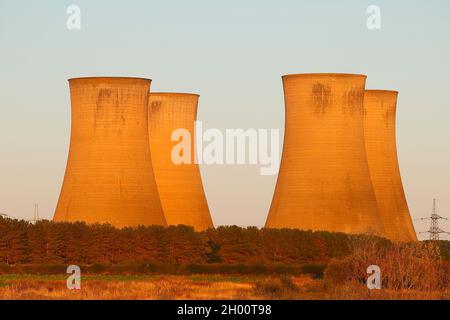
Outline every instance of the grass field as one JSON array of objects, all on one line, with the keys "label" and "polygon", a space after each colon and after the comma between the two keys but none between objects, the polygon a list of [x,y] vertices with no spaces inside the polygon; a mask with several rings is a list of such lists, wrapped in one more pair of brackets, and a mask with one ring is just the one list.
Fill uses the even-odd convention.
[{"label": "grass field", "polygon": [[252,294],[252,283],[258,281],[258,277],[219,276],[205,276],[201,275],[185,276],[151,276],[95,275],[82,277],[82,288],[78,290],[68,290],[66,286],[66,277],[62,276],[12,275],[0,276],[0,299],[227,299],[250,298]]},{"label": "grass field", "polygon": [[25,275],[2,275],[0,279],[0,299],[91,299],[98,300],[119,299],[123,300],[134,299],[265,299],[450,299],[450,292],[444,291],[421,292],[417,291],[394,291],[380,290],[370,291],[362,284],[353,284],[337,287],[330,287],[323,279],[314,279],[308,276],[260,276],[220,275],[162,276],[153,275],[145,276],[103,275],[82,276],[82,288],[78,290],[67,290],[65,276]]},{"label": "grass field", "polygon": [[[66,265],[0,265],[0,299],[171,299],[243,299],[247,300],[262,299],[450,299],[450,264],[442,252],[442,248],[433,243],[388,243],[384,241],[362,238],[354,241],[351,245],[351,253],[341,257],[332,259],[325,265],[254,265],[228,264],[170,265],[102,265],[82,266],[81,290],[68,290],[67,283]],[[369,290],[364,283],[368,279],[367,267],[375,264],[379,267],[382,290]]]}]

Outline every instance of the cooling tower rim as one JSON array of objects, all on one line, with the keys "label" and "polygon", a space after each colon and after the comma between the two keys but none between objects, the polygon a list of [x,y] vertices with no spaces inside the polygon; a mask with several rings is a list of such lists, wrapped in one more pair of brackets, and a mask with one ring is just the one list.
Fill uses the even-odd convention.
[{"label": "cooling tower rim", "polygon": [[200,97],[200,95],[195,93],[190,93],[172,92],[151,92],[153,91],[149,92],[149,96],[153,95],[164,96],[189,96]]},{"label": "cooling tower rim", "polygon": [[372,93],[382,93],[397,94],[400,92],[395,90],[378,89],[366,89],[365,92]]},{"label": "cooling tower rim", "polygon": [[287,74],[282,76],[283,80],[284,78],[301,77],[312,77],[325,76],[334,77],[361,78],[367,78],[367,75],[362,74],[342,73],[301,73],[297,74]]},{"label": "cooling tower rim", "polygon": [[75,81],[101,81],[122,80],[137,81],[141,81],[150,82],[153,80],[152,79],[140,77],[132,77],[112,76],[100,76],[96,77],[81,77],[69,78],[68,81],[69,83]]}]

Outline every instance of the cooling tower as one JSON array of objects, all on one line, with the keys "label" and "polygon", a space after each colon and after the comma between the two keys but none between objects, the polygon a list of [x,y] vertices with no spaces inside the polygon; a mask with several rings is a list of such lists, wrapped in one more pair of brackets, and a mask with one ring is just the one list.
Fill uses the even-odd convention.
[{"label": "cooling tower", "polygon": [[[150,148],[152,153],[153,167],[163,209],[168,225],[175,225],[182,224],[192,226],[198,231],[214,227],[212,221],[203,189],[201,177],[198,165],[194,163],[194,144],[195,140],[194,123],[196,119],[199,96],[194,94],[170,93],[153,93],[149,94],[149,130]],[[172,149],[180,142],[171,140],[172,133],[178,129],[187,129],[192,141],[186,141],[191,148],[190,163],[175,164],[171,159]]]},{"label": "cooling tower", "polygon": [[109,223],[117,227],[144,225],[166,225],[153,173],[149,144],[147,119],[148,95],[151,80],[131,78],[79,78],[69,80],[72,110],[72,123],[70,147],[64,182],[54,217],[54,221],[83,221],[89,223]]},{"label": "cooling tower", "polygon": [[295,228],[309,230],[321,230],[350,233],[367,233],[383,235],[383,227],[377,211],[377,207],[369,172],[365,148],[363,122],[363,102],[366,77],[362,75],[340,74],[300,74],[283,76],[285,100],[285,132],[283,154],[277,183],[272,203],[266,224],[267,228]]},{"label": "cooling tower", "polygon": [[416,235],[410,215],[403,188],[401,178],[397,157],[396,140],[396,114],[397,92],[393,91],[375,90],[367,90],[365,93],[364,104],[364,124],[366,147],[369,168],[377,202],[380,215],[386,234],[389,239],[400,241],[408,241],[417,240]]}]

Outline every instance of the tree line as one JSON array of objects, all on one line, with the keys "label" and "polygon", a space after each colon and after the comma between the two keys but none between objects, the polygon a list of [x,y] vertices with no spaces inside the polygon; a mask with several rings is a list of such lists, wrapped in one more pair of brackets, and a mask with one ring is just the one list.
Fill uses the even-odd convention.
[{"label": "tree line", "polygon": [[74,264],[83,265],[133,263],[190,264],[209,264],[213,263],[234,264],[292,264],[325,263],[332,258],[343,256],[350,252],[350,236],[340,233],[317,232],[288,229],[260,229],[253,227],[224,226],[196,233],[193,228],[186,226],[170,226],[166,228],[157,226],[125,228],[119,229],[107,224],[89,225],[81,222],[71,223],[59,223],[43,220],[33,224],[25,221],[6,218],[0,218],[0,264],[8,265],[29,264]]}]

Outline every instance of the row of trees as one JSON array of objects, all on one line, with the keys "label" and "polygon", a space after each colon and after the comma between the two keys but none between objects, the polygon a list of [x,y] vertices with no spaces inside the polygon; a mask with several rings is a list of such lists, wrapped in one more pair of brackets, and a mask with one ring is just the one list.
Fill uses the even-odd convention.
[{"label": "row of trees", "polygon": [[340,233],[316,232],[287,229],[259,229],[255,227],[243,228],[234,226],[212,229],[202,232],[196,232],[189,226],[173,226],[166,228],[154,226],[118,229],[108,225],[88,225],[84,223],[58,223],[47,221],[40,221],[34,224],[17,220],[0,218],[0,264],[14,265],[19,264],[76,264],[83,265],[129,263],[144,263],[194,264],[213,263],[236,264],[263,264],[282,263],[286,264],[325,263],[330,259],[348,254],[350,249],[349,237]]}]

